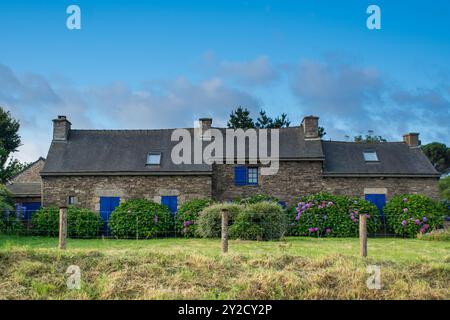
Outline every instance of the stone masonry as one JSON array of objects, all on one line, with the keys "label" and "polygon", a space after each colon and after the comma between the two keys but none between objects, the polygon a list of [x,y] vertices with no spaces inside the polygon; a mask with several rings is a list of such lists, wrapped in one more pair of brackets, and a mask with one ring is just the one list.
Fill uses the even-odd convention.
[{"label": "stone masonry", "polygon": [[187,200],[198,198],[209,198],[211,194],[211,177],[207,175],[200,175],[196,176],[43,176],[43,206],[57,206],[66,205],[69,196],[76,196],[76,204],[82,207],[97,211],[100,209],[99,202],[102,196],[120,197],[122,201],[133,198],[144,198],[160,203],[161,196],[170,196],[174,195],[178,196],[178,204],[182,204]]}]

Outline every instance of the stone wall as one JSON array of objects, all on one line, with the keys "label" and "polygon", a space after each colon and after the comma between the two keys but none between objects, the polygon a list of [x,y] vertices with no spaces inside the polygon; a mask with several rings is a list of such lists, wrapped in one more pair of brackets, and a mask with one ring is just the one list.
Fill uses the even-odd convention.
[{"label": "stone wall", "polygon": [[297,200],[299,196],[316,193],[322,190],[322,161],[285,161],[280,163],[280,167],[278,173],[272,176],[259,176],[259,186],[236,186],[234,182],[234,169],[235,165],[225,164],[220,165],[216,164],[213,168],[213,197],[219,200],[230,200],[239,197],[245,197],[254,194],[268,194],[288,203],[292,204]]},{"label": "stone wall", "polygon": [[35,163],[19,174],[12,180],[12,182],[21,183],[40,183],[41,181],[40,173],[45,165],[45,162],[42,158]]},{"label": "stone wall", "polygon": [[322,163],[319,161],[291,161],[289,162],[281,162],[278,174],[274,176],[260,176],[258,186],[235,186],[234,181],[234,169],[235,165],[215,165],[213,173],[213,197],[219,200],[229,200],[240,197],[245,197],[254,194],[267,194],[275,197],[290,204],[295,204],[299,197],[316,193],[321,191],[336,194],[364,197],[365,193],[380,193],[385,194],[389,200],[393,195],[406,194],[422,194],[434,199],[439,199],[438,182],[437,178],[339,178],[323,177],[322,172]]},{"label": "stone wall", "polygon": [[42,178],[43,184],[43,206],[49,206],[51,205],[58,206],[67,204],[68,196],[75,196],[77,205],[93,210],[99,211],[100,207],[99,202],[101,196],[111,196],[120,197],[121,201],[133,198],[145,198],[160,203],[161,196],[167,196],[174,195],[178,196],[178,204],[181,204],[187,200],[198,198],[206,198],[211,197],[211,176],[204,175],[202,176],[64,176],[46,176]]},{"label": "stone wall", "polygon": [[367,190],[367,193],[385,193],[388,199],[389,199],[396,195],[407,194],[421,194],[436,200],[439,200],[438,179],[436,178],[367,178],[350,178],[326,177],[323,179],[324,191],[334,194],[350,195],[364,197],[364,193],[365,189],[375,189],[373,190]]}]

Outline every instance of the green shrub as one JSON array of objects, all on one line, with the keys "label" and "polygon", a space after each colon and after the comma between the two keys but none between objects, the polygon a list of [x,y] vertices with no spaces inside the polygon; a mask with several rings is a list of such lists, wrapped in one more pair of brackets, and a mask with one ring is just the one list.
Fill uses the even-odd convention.
[{"label": "green shrub", "polygon": [[13,210],[14,206],[14,204],[11,193],[6,188],[5,186],[0,184],[0,213],[3,213],[4,211]]},{"label": "green shrub", "polygon": [[202,237],[207,238],[221,237],[221,223],[222,211],[227,210],[229,214],[229,219],[230,223],[243,209],[243,206],[233,203],[220,203],[218,204],[214,204],[206,208],[199,213],[197,223],[197,234]]},{"label": "green shrub", "polygon": [[118,238],[143,238],[141,239],[151,238],[159,236],[168,236],[169,232],[173,231],[173,218],[169,210],[166,206],[159,204],[149,200],[141,199],[132,199],[122,203],[112,212],[108,222],[108,225],[112,235]]},{"label": "green shrub", "polygon": [[198,215],[201,211],[211,204],[212,201],[209,199],[193,199],[195,200],[188,201],[181,205],[176,215],[176,227],[177,231],[181,233],[187,237],[192,237],[197,236],[196,230],[197,228],[196,222],[197,224]]},{"label": "green shrub", "polygon": [[33,231],[34,235],[45,236],[58,236],[59,232],[59,209],[55,207],[44,207],[41,208],[33,214],[31,220],[31,224]]},{"label": "green shrub", "polygon": [[[97,236],[103,225],[103,222],[100,216],[96,213],[86,209],[75,207],[69,207],[67,213],[67,227],[68,237],[87,238],[93,238]],[[39,210],[32,215],[31,224],[34,234],[42,236],[58,236],[59,232],[59,209],[55,207],[46,207]]]},{"label": "green shrub", "polygon": [[246,206],[242,211],[238,213],[232,225],[229,229],[229,234],[230,238],[235,238],[245,240],[278,240],[284,236],[287,230],[288,219],[285,212],[279,204],[265,201],[267,202],[259,202]]},{"label": "green shrub", "polygon": [[278,202],[279,200],[275,197],[270,196],[268,195],[260,194],[256,194],[251,196],[243,198],[237,198],[232,202],[238,203],[242,205],[246,205],[253,204],[261,202],[268,202],[266,201],[273,202]]},{"label": "green shrub", "polygon": [[302,235],[334,237],[353,237],[358,236],[359,230],[359,214],[366,214],[368,218],[367,221],[367,229],[369,233],[376,232],[380,226],[379,212],[375,206],[369,202],[356,197],[340,196],[332,195],[325,193],[321,193],[310,196],[303,197],[296,207],[290,209],[291,216],[290,233],[293,235]]},{"label": "green shrub", "polygon": [[443,225],[444,218],[448,210],[442,205],[425,196],[419,195],[400,195],[392,198],[387,204],[384,209],[384,213],[388,226],[398,235],[414,238],[419,233],[424,233],[440,227]]}]

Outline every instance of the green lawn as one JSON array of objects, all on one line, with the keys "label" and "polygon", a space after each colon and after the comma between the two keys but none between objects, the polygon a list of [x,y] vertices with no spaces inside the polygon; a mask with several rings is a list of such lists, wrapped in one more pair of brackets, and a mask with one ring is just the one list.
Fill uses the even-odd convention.
[{"label": "green lawn", "polygon": [[[357,238],[340,239],[290,238],[280,242],[229,241],[229,254],[223,256],[220,252],[220,240],[195,239],[115,240],[107,239],[85,240],[69,238],[66,251],[57,250],[57,238],[0,236],[0,298],[7,299],[175,299],[325,299],[390,299],[394,298],[431,299],[450,299],[450,241],[427,241],[411,239],[377,238],[368,240],[368,259],[358,257],[359,243]],[[366,266],[370,264],[380,265],[382,269],[382,290],[371,290],[366,287]],[[65,271],[71,263],[80,266],[82,273],[82,290],[68,290],[65,283],[66,278]]]}]

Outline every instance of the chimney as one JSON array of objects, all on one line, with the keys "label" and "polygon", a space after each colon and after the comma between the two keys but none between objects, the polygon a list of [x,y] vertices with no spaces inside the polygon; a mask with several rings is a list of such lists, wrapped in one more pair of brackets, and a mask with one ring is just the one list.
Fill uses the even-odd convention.
[{"label": "chimney", "polygon": [[56,141],[67,141],[68,139],[71,128],[71,123],[67,120],[66,116],[60,115],[57,117],[58,118],[53,120],[53,140]]},{"label": "chimney", "polygon": [[421,142],[419,139],[419,133],[408,133],[404,135],[403,136],[403,140],[408,146],[412,148],[419,147],[421,143]]},{"label": "chimney", "polygon": [[211,136],[210,133],[207,135],[204,134],[204,132],[210,129],[211,129],[212,123],[212,118],[200,118],[199,120],[199,124],[200,132],[202,140],[211,140]]},{"label": "chimney", "polygon": [[312,116],[307,116],[303,118],[301,125],[303,126],[304,134],[306,140],[320,140],[318,128],[318,123],[319,117],[310,115]]}]

